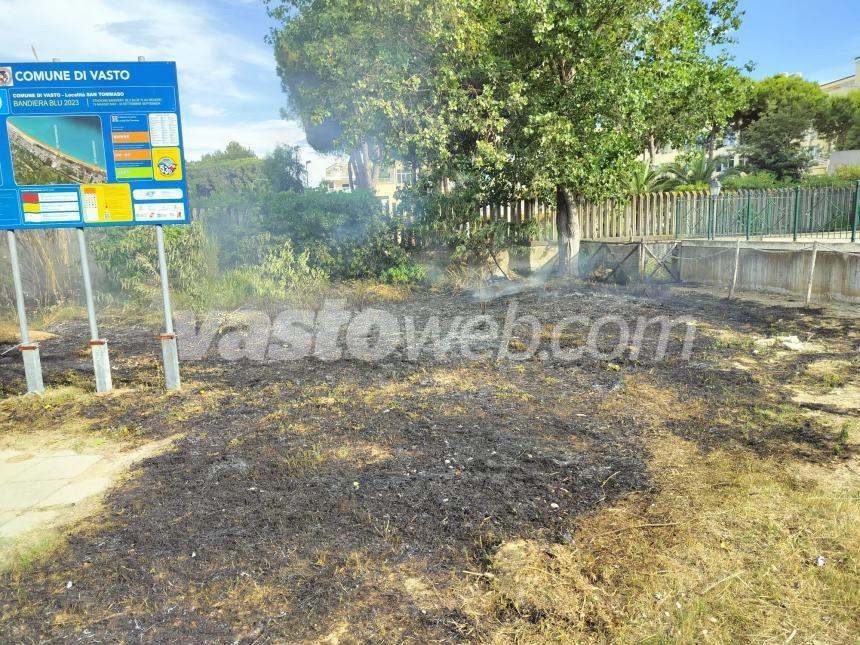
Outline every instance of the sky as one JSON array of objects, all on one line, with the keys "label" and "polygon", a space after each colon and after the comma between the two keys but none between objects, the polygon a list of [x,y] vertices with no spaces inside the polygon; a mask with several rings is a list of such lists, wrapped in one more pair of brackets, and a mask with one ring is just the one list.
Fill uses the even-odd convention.
[{"label": "sky", "polygon": [[[175,60],[178,66],[186,156],[194,160],[235,140],[263,155],[279,143],[302,146],[303,159],[310,161],[310,182],[317,185],[332,158],[317,154],[308,146],[299,123],[281,118],[280,111],[285,105],[271,47],[264,40],[272,25],[262,0],[147,0],[138,2],[109,0],[0,0],[0,62],[34,61],[33,48],[43,62],[56,58],[66,61],[136,60],[141,55],[150,60]],[[860,56],[860,0],[739,0],[745,19],[731,48],[739,63],[755,62],[754,77],[759,78],[777,73],[798,73],[811,80],[822,82],[854,74],[854,56]]]}]

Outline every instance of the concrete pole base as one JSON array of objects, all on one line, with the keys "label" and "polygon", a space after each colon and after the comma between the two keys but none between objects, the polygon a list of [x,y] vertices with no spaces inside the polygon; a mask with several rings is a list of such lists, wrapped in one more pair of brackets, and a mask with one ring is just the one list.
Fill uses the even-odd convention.
[{"label": "concrete pole base", "polygon": [[176,338],[175,334],[162,334],[159,338],[161,342],[163,355],[166,389],[172,391],[177,391],[181,389],[181,381],[179,367],[178,352]]},{"label": "concrete pole base", "polygon": [[33,394],[43,395],[45,390],[42,373],[39,349],[38,344],[33,343],[19,346],[22,354],[28,393]]},{"label": "concrete pole base", "polygon": [[112,377],[109,359],[109,354],[108,345],[106,340],[95,340],[89,342],[93,361],[96,383],[97,392],[102,393],[106,393],[112,391]]}]

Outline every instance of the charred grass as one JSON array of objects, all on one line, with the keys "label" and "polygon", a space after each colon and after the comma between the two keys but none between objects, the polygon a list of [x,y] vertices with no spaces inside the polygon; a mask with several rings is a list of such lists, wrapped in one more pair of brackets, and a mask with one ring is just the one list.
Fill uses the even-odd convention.
[{"label": "charred grass", "polygon": [[[184,366],[187,387],[178,395],[161,394],[152,330],[125,329],[112,344],[120,393],[104,398],[90,392],[86,365],[62,339],[44,349],[50,395],[40,400],[16,396],[21,383],[5,379],[0,428],[21,441],[71,432],[83,442],[98,436],[124,447],[176,435],[172,448],[141,463],[105,499],[102,512],[53,539],[50,549],[0,574],[0,628],[6,640],[81,639],[201,642],[207,641],[378,642],[406,641],[569,642],[850,641],[860,630],[860,503],[855,416],[816,411],[795,402],[795,387],[813,395],[856,386],[855,354],[860,328],[856,319],[775,304],[724,301],[709,294],[670,291],[651,298],[616,289],[550,287],[518,294],[519,308],[550,324],[572,314],[690,315],[702,329],[690,361],[622,357],[612,362],[409,360],[393,357],[381,363],[303,360],[284,364],[227,363],[213,356]],[[413,294],[396,305],[404,311],[505,314],[506,298],[481,304],[464,295]],[[803,352],[757,349],[755,339],[793,333],[816,349]]]}]

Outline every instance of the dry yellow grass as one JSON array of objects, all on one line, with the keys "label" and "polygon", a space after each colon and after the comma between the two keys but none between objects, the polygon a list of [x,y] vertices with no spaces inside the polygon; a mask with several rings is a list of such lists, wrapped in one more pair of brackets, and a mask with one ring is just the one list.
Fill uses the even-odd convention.
[{"label": "dry yellow grass", "polygon": [[[7,344],[16,345],[21,342],[20,331],[16,324],[6,323],[0,323],[0,344]],[[30,330],[30,340],[34,342],[42,342],[56,338],[55,334],[36,330]]]},{"label": "dry yellow grass", "polygon": [[682,400],[674,389],[655,386],[640,378],[626,380],[625,387],[612,393],[603,400],[599,406],[601,412],[614,413],[629,413],[634,410],[638,418],[649,423],[652,427],[659,427],[666,421],[670,419],[679,420],[687,420],[703,414],[704,410],[702,403],[697,400]]},{"label": "dry yellow grass", "polygon": [[[489,570],[490,584],[472,583],[465,607],[466,614],[485,627],[488,615],[496,616],[495,627],[484,635],[490,642],[788,642],[850,642],[860,631],[860,482],[856,477],[848,490],[830,488],[819,478],[802,479],[788,473],[783,465],[744,453],[716,451],[705,455],[695,445],[667,434],[652,440],[650,474],[659,492],[649,497],[632,496],[581,521],[570,546],[522,539],[500,546]],[[824,566],[815,566],[818,555],[825,557]]]}]

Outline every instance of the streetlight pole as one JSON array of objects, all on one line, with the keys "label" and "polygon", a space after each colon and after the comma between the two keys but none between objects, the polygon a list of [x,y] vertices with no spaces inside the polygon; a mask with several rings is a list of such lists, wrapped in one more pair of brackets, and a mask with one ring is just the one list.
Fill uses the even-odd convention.
[{"label": "streetlight pole", "polygon": [[715,239],[716,223],[716,202],[720,194],[722,185],[718,178],[714,177],[709,183],[710,192],[709,209],[709,214],[708,239]]}]

